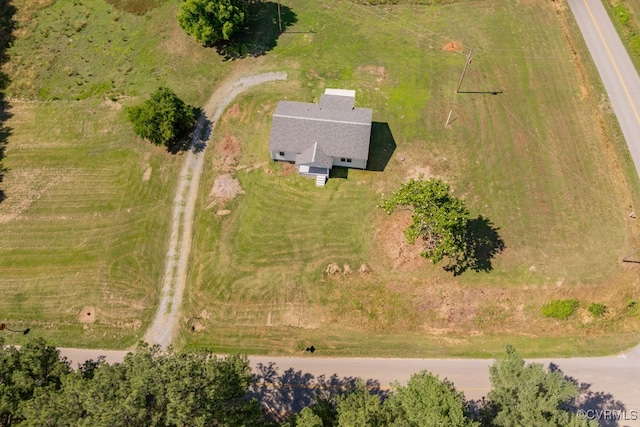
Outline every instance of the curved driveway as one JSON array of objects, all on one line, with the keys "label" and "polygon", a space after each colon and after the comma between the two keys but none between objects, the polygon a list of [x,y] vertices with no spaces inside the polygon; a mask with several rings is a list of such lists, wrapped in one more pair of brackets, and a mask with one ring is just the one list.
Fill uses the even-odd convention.
[{"label": "curved driveway", "polygon": [[188,152],[179,178],[177,193],[173,203],[169,248],[167,253],[163,285],[158,310],[152,324],[146,332],[144,340],[151,344],[158,344],[163,350],[169,346],[176,328],[176,323],[181,306],[186,280],[188,261],[191,248],[192,230],[200,177],[203,169],[204,153],[209,138],[217,121],[227,107],[239,93],[253,86],[276,80],[286,80],[287,74],[283,72],[271,72],[243,77],[222,85],[213,93],[198,121],[191,148]]},{"label": "curved driveway", "polygon": [[628,146],[637,171],[640,176],[640,78],[633,64],[600,0],[568,0],[569,5],[575,17],[602,80]]}]

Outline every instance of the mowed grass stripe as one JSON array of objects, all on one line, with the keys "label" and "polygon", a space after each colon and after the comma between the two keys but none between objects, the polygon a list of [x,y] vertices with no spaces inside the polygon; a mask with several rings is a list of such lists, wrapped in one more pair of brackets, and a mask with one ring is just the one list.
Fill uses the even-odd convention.
[{"label": "mowed grass stripe", "polygon": [[[166,234],[178,159],[134,137],[122,111],[100,101],[87,100],[73,103],[37,103],[21,105],[22,114],[40,119],[7,122],[13,131],[7,152],[6,164],[9,169],[5,179],[7,198],[0,206],[0,217],[5,221],[0,238],[0,285],[6,297],[0,303],[4,322],[34,324],[34,332],[55,340],[61,345],[82,342],[92,346],[115,347],[134,343],[153,313],[163,267]],[[96,321],[84,328],[77,317],[83,306],[92,307]],[[143,175],[148,166],[153,168],[149,181],[143,181]],[[87,110],[94,111],[93,115],[82,114]],[[99,128],[110,132],[95,132]]]}]

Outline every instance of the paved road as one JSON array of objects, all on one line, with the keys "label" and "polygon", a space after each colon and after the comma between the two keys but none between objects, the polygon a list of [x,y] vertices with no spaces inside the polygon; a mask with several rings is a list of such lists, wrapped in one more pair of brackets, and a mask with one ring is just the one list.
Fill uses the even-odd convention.
[{"label": "paved road", "polygon": [[[485,396],[489,389],[488,369],[493,360],[481,359],[402,359],[322,358],[320,350],[313,355],[306,353],[304,357],[291,358],[283,357],[251,357],[251,366],[259,378],[253,391],[271,404],[274,411],[284,413],[298,408],[309,403],[317,391],[313,387],[334,389],[353,382],[359,376],[384,393],[394,381],[405,383],[412,374],[425,369],[453,381],[457,388],[465,393],[466,398],[477,400]],[[620,415],[629,419],[617,423],[603,418],[613,418],[612,414],[600,416],[602,426],[640,426],[640,420],[631,418],[640,418],[640,346],[623,355],[595,358],[543,359],[530,360],[548,367],[552,364],[582,385],[583,393],[578,407],[587,410],[627,410]],[[61,349],[61,353],[76,364],[87,359],[104,355],[109,363],[121,362],[126,352],[120,351]],[[597,412],[588,412],[593,418],[597,417]]]},{"label": "paved road", "polygon": [[627,53],[600,0],[568,0],[569,5],[575,17],[604,85],[626,141],[637,171],[640,176],[640,78]]}]

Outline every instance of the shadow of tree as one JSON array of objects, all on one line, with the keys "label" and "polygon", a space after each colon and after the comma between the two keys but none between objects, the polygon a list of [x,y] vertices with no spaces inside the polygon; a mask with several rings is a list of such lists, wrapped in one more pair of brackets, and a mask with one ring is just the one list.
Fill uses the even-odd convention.
[{"label": "shadow of tree", "polygon": [[392,133],[389,127],[388,123],[376,122],[372,123],[369,157],[367,163],[367,170],[374,171],[384,171],[388,163],[396,148],[396,144]]},{"label": "shadow of tree", "polygon": [[[7,50],[14,39],[14,32],[17,24],[14,18],[16,9],[10,0],[0,0],[0,67],[7,62],[8,58]],[[5,98],[5,91],[9,83],[9,76],[0,70],[0,183],[2,183],[6,170],[2,164],[5,153],[8,138],[11,134],[11,129],[4,124],[11,116],[9,112],[10,107]],[[6,197],[4,191],[0,187],[0,204]]]},{"label": "shadow of tree", "polygon": [[194,117],[196,117],[192,126],[184,134],[179,136],[167,145],[167,151],[173,155],[190,150],[191,150],[195,153],[203,152],[206,147],[206,142],[210,136],[211,126],[211,121],[203,115],[203,110],[194,106]]},{"label": "shadow of tree", "polygon": [[215,47],[219,54],[223,56],[226,60],[231,60],[251,56],[255,57],[260,56],[271,50],[277,45],[277,41],[282,32],[297,22],[297,17],[293,10],[287,6],[278,4],[272,1],[264,2],[251,2],[248,7],[249,20],[246,31],[236,34],[231,40],[218,43]]},{"label": "shadow of tree", "polygon": [[[288,419],[291,415],[300,411],[305,407],[312,405],[321,399],[328,400],[334,400],[340,395],[354,389],[357,377],[340,377],[335,374],[329,377],[322,375],[315,377],[314,375],[290,368],[281,373],[274,361],[266,365],[260,364],[254,369],[253,384],[250,389],[248,398],[257,398],[263,406],[272,421],[280,423]],[[379,395],[384,400],[387,396],[387,392],[380,389],[380,383],[375,380],[367,380],[365,384],[370,393]]]},{"label": "shadow of tree", "polygon": [[450,259],[448,264],[443,268],[447,271],[453,272],[455,276],[459,275],[470,269],[477,272],[487,272],[492,270],[492,259],[506,248],[505,243],[498,233],[499,228],[495,227],[489,219],[479,215],[478,217],[467,221],[462,238],[465,245],[465,252],[458,257]]},{"label": "shadow of tree", "polygon": [[[570,376],[564,375],[565,379],[572,382],[578,387],[580,395],[562,409],[575,413],[581,412],[586,415],[587,419],[593,420],[597,420],[599,427],[615,427],[620,425],[619,421],[629,421],[624,419],[625,415],[630,415],[625,412],[625,405],[620,401],[615,399],[610,393],[602,392],[598,392],[591,390],[591,384],[580,382],[576,379]],[[563,373],[559,366],[553,363],[549,363],[549,371]]]}]

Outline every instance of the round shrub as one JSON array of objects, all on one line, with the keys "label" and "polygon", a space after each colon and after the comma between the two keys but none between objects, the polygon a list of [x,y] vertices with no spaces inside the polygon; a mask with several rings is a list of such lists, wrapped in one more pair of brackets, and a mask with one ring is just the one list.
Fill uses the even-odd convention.
[{"label": "round shrub", "polygon": [[607,310],[605,305],[597,303],[592,303],[588,308],[589,312],[595,317],[599,317],[605,314]]},{"label": "round shrub", "polygon": [[542,306],[542,312],[543,316],[548,317],[564,320],[567,320],[571,315],[575,313],[579,305],[579,301],[575,299],[567,299],[563,300],[554,300]]}]

